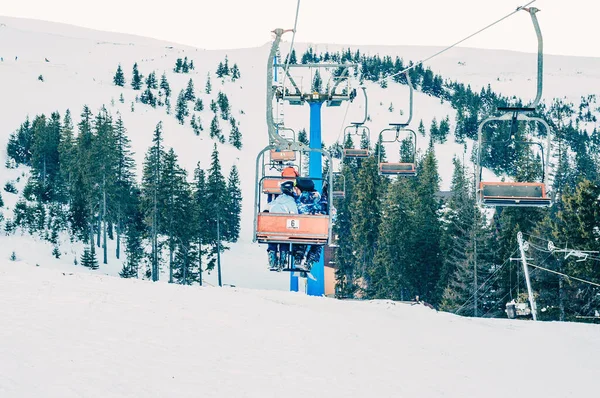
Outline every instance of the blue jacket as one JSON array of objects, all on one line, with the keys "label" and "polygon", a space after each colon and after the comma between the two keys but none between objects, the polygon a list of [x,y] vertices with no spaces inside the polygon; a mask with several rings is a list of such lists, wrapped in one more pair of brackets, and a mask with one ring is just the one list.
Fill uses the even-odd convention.
[{"label": "blue jacket", "polygon": [[304,191],[296,198],[296,202],[299,214],[326,214],[324,203],[326,203],[318,192],[310,192]]}]

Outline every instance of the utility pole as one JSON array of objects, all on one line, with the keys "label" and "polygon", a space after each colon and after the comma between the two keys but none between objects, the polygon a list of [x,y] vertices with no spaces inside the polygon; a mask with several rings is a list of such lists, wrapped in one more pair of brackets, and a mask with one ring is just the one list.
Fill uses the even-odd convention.
[{"label": "utility pole", "polygon": [[528,242],[524,241],[523,240],[522,232],[518,231],[517,238],[521,255],[521,259],[523,266],[528,292],[529,301],[530,303],[532,316],[534,321],[537,321],[537,311],[534,297],[533,296],[530,279],[525,252],[528,248]]},{"label": "utility pole", "polygon": [[217,261],[218,279],[218,283],[221,288],[222,285],[221,264],[220,255],[220,215],[218,215],[217,222]]}]

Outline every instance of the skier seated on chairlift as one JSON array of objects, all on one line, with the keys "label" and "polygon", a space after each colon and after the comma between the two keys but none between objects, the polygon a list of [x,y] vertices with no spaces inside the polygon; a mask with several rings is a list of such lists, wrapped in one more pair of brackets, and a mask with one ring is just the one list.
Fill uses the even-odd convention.
[{"label": "skier seated on chairlift", "polygon": [[[272,213],[298,214],[298,210],[296,202],[296,194],[294,190],[294,181],[285,181],[280,185],[281,193],[274,200],[269,203],[269,212]],[[286,267],[289,257],[289,245],[285,244],[269,243],[267,249],[269,260],[269,269],[282,269]]]},{"label": "skier seated on chairlift", "polygon": [[[288,166],[282,170],[281,175],[284,178],[295,178],[299,176],[298,171],[290,164],[288,164]],[[272,203],[273,199],[277,198],[280,194],[268,194],[267,199],[267,203]]]},{"label": "skier seated on chairlift", "polygon": [[[295,184],[301,193],[296,197],[296,202],[298,210],[298,214],[327,214],[327,195],[321,196],[315,189],[313,180],[306,178],[297,178]],[[314,263],[318,262],[320,258],[321,247],[317,245],[294,245],[293,248],[295,268],[303,268],[309,271]],[[325,193],[328,187],[325,184],[324,191]],[[304,264],[301,263],[304,259]]]}]

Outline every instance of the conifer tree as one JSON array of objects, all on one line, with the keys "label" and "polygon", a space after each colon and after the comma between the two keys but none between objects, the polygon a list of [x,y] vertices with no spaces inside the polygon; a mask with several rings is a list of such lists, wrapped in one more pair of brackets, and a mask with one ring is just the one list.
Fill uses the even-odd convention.
[{"label": "conifer tree", "polygon": [[232,82],[234,82],[241,77],[241,76],[237,63],[234,63],[233,68],[232,66],[231,72]]},{"label": "conifer tree", "polygon": [[161,77],[160,87],[164,92],[166,97],[170,97],[171,93],[171,89],[167,79],[166,74],[164,71],[163,74]]},{"label": "conifer tree", "polygon": [[194,92],[194,87],[193,80],[190,78],[187,85],[184,95],[184,97],[186,100],[187,101],[195,101],[196,98]]},{"label": "conifer tree", "polygon": [[227,184],[227,191],[226,196],[227,202],[224,207],[225,212],[224,219],[224,239],[228,242],[237,242],[240,232],[240,220],[242,201],[242,194],[241,192],[239,174],[236,165],[233,165],[230,172]]},{"label": "conifer tree", "polygon": [[127,132],[122,119],[119,114],[114,127],[115,156],[114,175],[114,181],[115,187],[113,200],[114,204],[115,222],[117,235],[116,244],[116,258],[120,259],[120,250],[121,236],[126,228],[125,219],[132,218],[131,222],[137,222],[134,216],[130,215],[135,212],[131,209],[137,201],[133,201],[135,198],[131,195],[134,190],[134,177],[135,163],[132,156],[131,143],[127,135]]},{"label": "conifer tree", "polygon": [[210,108],[212,112],[216,114],[218,111],[218,106],[216,102],[212,99],[211,98]]},{"label": "conifer tree", "polygon": [[189,114],[188,108],[187,105],[187,101],[185,98],[185,94],[183,90],[182,90],[179,95],[177,101],[175,118],[179,121],[179,123],[183,125],[185,123],[185,119]]},{"label": "conifer tree", "polygon": [[162,122],[158,122],[154,132],[153,143],[146,154],[143,167],[142,188],[142,208],[144,209],[145,223],[150,228],[151,246],[151,276],[153,281],[158,281],[159,277],[159,249],[158,241],[159,221],[162,217],[162,210],[159,206],[159,191],[162,183],[161,176],[162,163],[164,158],[162,131]]},{"label": "conifer tree", "polygon": [[210,215],[210,210],[207,204],[206,189],[206,178],[205,173],[198,162],[197,166],[194,172],[194,184],[192,198],[194,212],[195,238],[198,267],[197,265],[197,279],[201,286],[202,284],[203,257],[207,252],[204,247],[210,240],[210,234],[207,228],[208,228]]},{"label": "conifer tree", "polygon": [[207,73],[207,78],[206,82],[205,89],[206,94],[210,94],[212,90],[212,86],[210,78],[210,72]]},{"label": "conifer tree", "polygon": [[439,127],[439,142],[442,143],[446,142],[447,136],[450,130],[449,119],[448,115],[440,122]]},{"label": "conifer tree", "polygon": [[132,84],[132,88],[135,90],[140,90],[142,86],[142,76],[139,72],[137,63],[134,63],[133,70]]},{"label": "conifer tree", "polygon": [[432,122],[430,128],[430,132],[431,140],[434,142],[440,142],[440,137],[439,130],[436,118],[434,117],[432,120]]},{"label": "conifer tree", "polygon": [[225,141],[223,134],[219,126],[219,122],[217,117],[215,113],[211,122],[210,131],[210,135],[211,139],[216,137],[219,141],[219,142],[224,143]]},{"label": "conifer tree", "polygon": [[424,137],[426,135],[426,131],[423,122],[423,121],[421,118],[418,128],[418,132]]},{"label": "conifer tree", "polygon": [[230,116],[230,106],[228,98],[225,94],[220,91],[219,90],[217,102],[220,110],[221,112],[221,118],[224,120],[228,120]]},{"label": "conifer tree", "polygon": [[312,92],[316,92],[321,93],[322,87],[323,84],[322,79],[318,70],[316,70],[313,78],[311,90]]},{"label": "conifer tree", "polygon": [[156,89],[158,88],[158,84],[156,76],[156,74],[153,70],[148,76],[146,80],[146,84],[148,89]]},{"label": "conifer tree", "polygon": [[237,149],[241,150],[242,146],[242,136],[237,123],[235,119],[232,117],[230,117],[231,131],[230,135],[229,136],[229,143],[235,147]]},{"label": "conifer tree", "polygon": [[355,274],[359,280],[359,285],[368,291],[370,284],[369,269],[373,262],[377,246],[378,232],[381,219],[380,216],[380,178],[377,167],[377,161],[372,157],[364,160],[359,170],[354,190],[355,199],[351,205],[352,221],[351,233],[356,261],[356,267]]},{"label": "conifer tree", "polygon": [[94,269],[94,270],[99,268],[99,266],[98,262],[94,248],[93,244],[88,247],[87,246],[85,247],[80,260],[81,265],[87,268]]},{"label": "conifer tree", "polygon": [[182,73],[189,73],[189,65],[187,55],[184,59],[182,66]]},{"label": "conifer tree", "polygon": [[204,107],[202,99],[199,97],[197,97],[194,108],[194,111],[200,112],[204,110]]},{"label": "conifer tree", "polygon": [[[217,251],[219,246],[223,250],[221,243],[226,240],[223,235],[223,223],[225,219],[225,211],[224,207],[227,203],[227,186],[224,178],[222,174],[217,146],[215,142],[211,159],[211,166],[209,170],[206,185],[206,209],[209,216],[207,228],[207,239],[206,243],[210,246],[209,260],[207,265],[207,269],[212,270],[215,265]],[[221,231],[220,240],[217,234],[217,228]],[[219,223],[219,228],[216,227]]]},{"label": "conifer tree", "polygon": [[226,74],[225,73],[223,62],[219,62],[218,66],[216,70],[216,76],[219,78],[224,78],[222,77]]},{"label": "conifer tree", "polygon": [[124,74],[122,70],[121,66],[119,63],[117,70],[113,79],[113,81],[116,86],[121,86],[122,88],[125,84],[125,81]]},{"label": "conifer tree", "polygon": [[309,145],[309,142],[306,130],[304,128],[300,130],[298,134],[298,141],[306,145]]},{"label": "conifer tree", "polygon": [[183,62],[181,58],[178,58],[175,65],[174,70],[175,73],[180,73],[182,72]]}]

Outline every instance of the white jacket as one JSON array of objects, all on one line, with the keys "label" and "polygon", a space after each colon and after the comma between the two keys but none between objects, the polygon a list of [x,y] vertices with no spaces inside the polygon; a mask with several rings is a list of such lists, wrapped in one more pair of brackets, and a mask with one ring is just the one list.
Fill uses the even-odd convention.
[{"label": "white jacket", "polygon": [[295,199],[292,197],[285,194],[281,194],[274,200],[270,203],[270,207],[269,211],[272,213],[279,213],[298,214],[298,211]]}]

